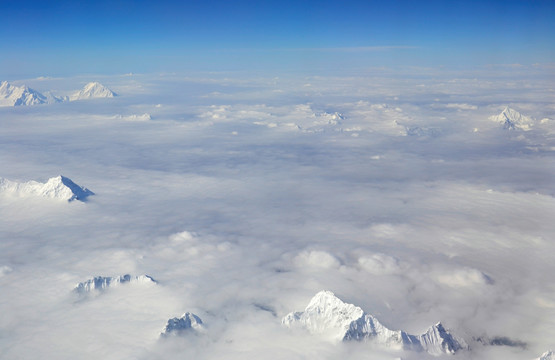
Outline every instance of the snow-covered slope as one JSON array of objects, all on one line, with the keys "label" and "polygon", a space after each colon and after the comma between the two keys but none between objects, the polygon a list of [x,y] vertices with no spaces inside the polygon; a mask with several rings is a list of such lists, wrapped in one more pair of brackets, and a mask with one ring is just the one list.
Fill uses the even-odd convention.
[{"label": "snow-covered slope", "polygon": [[83,87],[83,89],[73,94],[69,99],[73,101],[76,100],[80,100],[98,98],[112,98],[117,95],[103,85],[97,82],[90,82]]},{"label": "snow-covered slope", "polygon": [[548,351],[544,353],[538,358],[534,359],[535,360],[555,360],[555,352],[553,351]]},{"label": "snow-covered slope", "polygon": [[171,335],[182,335],[191,332],[204,332],[203,321],[196,315],[187,311],[180,319],[176,317],[168,320],[167,324],[163,331],[160,335],[163,337],[167,337]]},{"label": "snow-covered slope", "polygon": [[284,325],[291,328],[296,327],[306,328],[311,334],[317,334],[334,341],[369,340],[384,346],[408,350],[425,351],[433,355],[452,354],[467,347],[464,341],[453,336],[439,323],[429,328],[423,335],[411,335],[403,331],[389,329],[384,326],[373,316],[364,312],[361,308],[354,305],[345,303],[338,298],[330,291],[321,291],[314,296],[304,311],[290,313],[281,320]]},{"label": "snow-covered slope", "polygon": [[[415,340],[413,349],[418,350],[423,350],[433,355],[439,355],[444,353],[449,354],[453,354],[457,351],[467,348],[467,344],[461,339],[456,338],[445,329],[441,323],[437,323],[429,328],[424,334],[413,336],[415,335],[407,335],[411,340]],[[405,332],[400,332],[405,334]]]},{"label": "snow-covered slope", "polygon": [[0,193],[10,194],[18,196],[33,196],[58,199],[70,201],[76,200],[85,201],[87,197],[94,194],[93,192],[83,187],[76,184],[70,179],[61,175],[49,179],[46,183],[42,183],[34,181],[20,183],[1,178],[0,179]]},{"label": "snow-covered slope", "polygon": [[110,287],[118,286],[122,284],[129,283],[155,284],[158,282],[148,275],[133,276],[126,274],[118,277],[106,277],[98,276],[88,280],[80,283],[75,286],[74,291],[80,294],[85,294],[94,291],[103,291]]},{"label": "snow-covered slope", "polygon": [[47,103],[48,99],[44,95],[39,92],[25,86],[15,86],[10,84],[6,81],[0,83],[0,106],[18,106],[35,105]]},{"label": "snow-covered slope", "polygon": [[502,125],[504,129],[511,130],[518,130],[529,131],[534,125],[534,119],[523,115],[511,108],[507,107],[499,114],[494,116],[489,117],[490,120],[498,123]]}]

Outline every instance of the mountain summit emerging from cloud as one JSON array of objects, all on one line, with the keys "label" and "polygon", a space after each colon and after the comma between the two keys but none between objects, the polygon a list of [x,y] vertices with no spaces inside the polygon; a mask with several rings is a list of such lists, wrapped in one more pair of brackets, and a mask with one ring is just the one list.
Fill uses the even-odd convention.
[{"label": "mountain summit emerging from cloud", "polygon": [[43,104],[48,102],[47,97],[42,94],[41,93],[26,86],[16,86],[12,85],[6,81],[3,81],[0,85],[0,106],[15,106],[34,105]]},{"label": "mountain summit emerging from cloud", "polygon": [[69,178],[60,175],[49,179],[46,183],[42,183],[34,181],[20,183],[1,178],[0,179],[0,193],[10,194],[24,197],[27,196],[33,196],[71,201],[75,200],[86,201],[87,197],[94,194],[93,192],[84,187],[77,185]]},{"label": "mountain summit emerging from cloud", "polygon": [[73,94],[70,98],[71,101],[77,100],[81,100],[97,98],[112,98],[117,95],[112,91],[103,85],[98,82],[90,82],[84,86],[81,90]]},{"label": "mountain summit emerging from cloud", "polygon": [[132,276],[127,274],[116,277],[108,277],[98,276],[88,280],[80,283],[75,286],[74,291],[79,294],[84,294],[89,293],[93,291],[103,291],[110,287],[118,286],[122,284],[136,283],[145,284],[157,284],[158,282],[149,275]]},{"label": "mountain summit emerging from cloud", "polygon": [[539,358],[533,360],[555,360],[555,352],[550,350],[542,354]]},{"label": "mountain summit emerging from cloud", "polygon": [[400,330],[390,330],[383,325],[373,316],[364,312],[361,308],[351,304],[345,303],[334,295],[332,291],[321,291],[314,296],[304,311],[290,313],[281,320],[286,327],[299,327],[307,329],[310,333],[324,336],[336,341],[348,341],[353,340],[362,341],[371,340],[378,344],[394,348],[398,347],[406,350],[425,351],[433,355],[452,354],[467,347],[464,341],[453,336],[439,323],[429,328],[423,335],[412,335]]},{"label": "mountain summit emerging from cloud", "polygon": [[509,130],[518,130],[529,131],[534,125],[534,119],[528,117],[521,114],[517,111],[509,107],[505,107],[505,108],[500,114],[493,116],[489,117],[489,119],[503,125],[503,128]]},{"label": "mountain summit emerging from cloud", "polygon": [[19,86],[15,86],[6,81],[0,82],[0,107],[11,106],[28,106],[44,104],[57,103],[67,101],[83,100],[99,98],[112,98],[118,95],[103,85],[97,82],[91,82],[87,84],[80,90],[69,97],[66,96],[62,97],[55,96],[49,92],[42,93],[30,88],[25,85]]},{"label": "mountain summit emerging from cloud", "polygon": [[196,333],[200,333],[204,332],[204,327],[203,322],[200,317],[190,312],[186,312],[183,316],[179,318],[175,317],[168,320],[167,324],[162,333],[160,334],[162,338],[168,337],[172,335],[178,336],[180,335],[184,335],[191,332]]},{"label": "mountain summit emerging from cloud", "polygon": [[[12,84],[69,96],[94,79],[121,92],[121,96],[46,105],[0,107],[0,176],[5,177],[0,192],[0,289],[0,352],[5,359],[62,359],[105,360],[189,357],[199,359],[421,359],[534,360],[555,345],[554,264],[555,212],[555,115],[550,96],[553,85],[548,72],[540,78],[534,69],[525,95],[508,86],[515,76],[487,76],[481,71],[463,76],[453,69],[391,73],[381,69],[371,73],[318,76],[300,73],[279,73],[280,77],[241,73],[149,74],[11,80]],[[506,105],[536,119],[530,131],[503,129],[503,124],[487,119],[503,111]],[[80,202],[87,193],[82,184],[99,194]],[[64,177],[47,178],[65,173],[79,185],[71,185]],[[161,281],[157,284],[142,273]]]}]

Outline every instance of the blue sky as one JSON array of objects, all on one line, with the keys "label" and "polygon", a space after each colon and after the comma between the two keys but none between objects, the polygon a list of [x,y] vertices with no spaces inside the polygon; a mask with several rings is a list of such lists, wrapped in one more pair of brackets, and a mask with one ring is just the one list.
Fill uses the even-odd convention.
[{"label": "blue sky", "polygon": [[31,74],[53,75],[62,74],[203,70],[288,69],[303,69],[400,65],[407,66],[467,66],[514,63],[532,64],[552,62],[555,57],[555,1],[410,1],[402,0],[364,1],[175,1],[115,1],[52,1],[0,2],[0,52],[0,71],[3,76]]}]

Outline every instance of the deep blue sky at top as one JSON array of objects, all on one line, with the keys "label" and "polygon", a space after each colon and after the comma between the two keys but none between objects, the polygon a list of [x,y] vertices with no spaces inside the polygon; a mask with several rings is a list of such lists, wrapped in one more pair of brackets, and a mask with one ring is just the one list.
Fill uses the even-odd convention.
[{"label": "deep blue sky at top", "polygon": [[526,64],[555,62],[555,1],[528,0],[478,1],[467,0],[419,1],[402,0],[360,1],[297,0],[183,1],[132,1],[128,0],[96,1],[16,1],[0,0],[0,75],[55,74],[206,70],[226,70],[288,68],[300,69],[402,65],[407,66],[449,66],[521,63]]}]

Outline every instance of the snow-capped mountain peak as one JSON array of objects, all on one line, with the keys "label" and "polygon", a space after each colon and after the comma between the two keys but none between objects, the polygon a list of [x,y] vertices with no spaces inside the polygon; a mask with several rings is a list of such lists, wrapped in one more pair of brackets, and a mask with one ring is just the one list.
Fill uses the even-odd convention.
[{"label": "snow-capped mountain peak", "polygon": [[45,183],[31,181],[20,183],[1,178],[0,179],[0,193],[8,194],[25,197],[26,196],[34,196],[58,199],[70,201],[76,200],[85,201],[87,197],[94,194],[93,192],[84,187],[78,185],[68,178],[61,175],[50,179]]},{"label": "snow-capped mountain peak", "polygon": [[503,128],[509,130],[521,130],[526,131],[530,130],[534,125],[534,119],[528,117],[521,114],[517,111],[509,107],[505,107],[503,111],[500,114],[489,117],[489,119],[503,125]]},{"label": "snow-capped mountain peak", "polygon": [[6,81],[3,81],[0,85],[0,106],[19,106],[34,105],[43,104],[48,102],[48,100],[43,94],[24,85],[19,87],[12,85]]},{"label": "snow-capped mountain peak", "polygon": [[466,348],[466,344],[461,339],[457,339],[448,332],[440,322],[431,327],[423,334],[416,336],[420,344],[424,350],[433,355],[439,355],[445,353],[452,354],[461,349]]},{"label": "snow-capped mountain peak", "polygon": [[349,331],[351,324],[365,314],[362,309],[351,304],[345,304],[330,291],[321,291],[313,297],[304,311],[291,313],[282,319],[282,323],[290,328],[298,324],[303,324],[308,331],[313,334],[324,334],[333,339],[341,341]]},{"label": "snow-capped mountain peak", "polygon": [[180,319],[176,317],[168,320],[167,324],[163,331],[160,335],[163,337],[167,337],[171,335],[182,335],[189,332],[204,332],[204,326],[201,318],[194,314],[187,311]]},{"label": "snow-capped mountain peak", "polygon": [[555,352],[550,350],[542,354],[539,358],[533,360],[555,360]]},{"label": "snow-capped mountain peak", "polygon": [[103,291],[110,287],[118,286],[122,284],[130,283],[149,284],[157,284],[158,282],[149,275],[132,276],[128,274],[115,277],[108,277],[98,276],[88,280],[80,283],[75,286],[74,291],[79,294],[82,295],[95,291]]},{"label": "snow-capped mountain peak", "polygon": [[282,318],[282,324],[290,328],[297,327],[303,328],[312,334],[322,336],[334,341],[349,341],[353,340],[362,341],[370,340],[383,346],[408,350],[425,351],[433,355],[446,354],[452,354],[467,347],[464,341],[453,336],[439,323],[429,328],[423,335],[411,335],[403,331],[389,329],[383,325],[373,316],[364,312],[361,308],[354,305],[345,303],[334,295],[331,291],[321,291],[314,296],[304,311],[291,313]]},{"label": "snow-capped mountain peak", "polygon": [[98,98],[111,98],[117,95],[106,87],[98,82],[90,82],[84,86],[81,90],[73,94],[70,98],[70,100],[80,100]]},{"label": "snow-capped mountain peak", "polygon": [[[64,176],[60,175],[60,176],[55,177],[48,180],[46,189],[47,193],[51,192],[54,195],[48,197],[59,197],[59,194],[63,193],[67,193],[69,196],[68,201],[77,200],[83,201],[89,196],[94,194],[93,192],[84,187],[80,186],[75,183],[70,179]],[[71,194],[68,193],[69,190]]]}]

